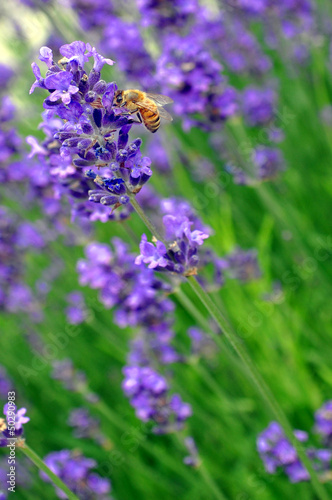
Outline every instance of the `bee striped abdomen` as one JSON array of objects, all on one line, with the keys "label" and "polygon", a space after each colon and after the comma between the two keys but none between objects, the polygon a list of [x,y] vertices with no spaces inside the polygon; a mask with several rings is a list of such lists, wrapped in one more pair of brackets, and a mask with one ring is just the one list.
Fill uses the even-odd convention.
[{"label": "bee striped abdomen", "polygon": [[140,111],[144,124],[149,131],[153,133],[157,131],[160,126],[160,118],[158,112],[154,112],[150,110],[143,110],[143,109]]}]

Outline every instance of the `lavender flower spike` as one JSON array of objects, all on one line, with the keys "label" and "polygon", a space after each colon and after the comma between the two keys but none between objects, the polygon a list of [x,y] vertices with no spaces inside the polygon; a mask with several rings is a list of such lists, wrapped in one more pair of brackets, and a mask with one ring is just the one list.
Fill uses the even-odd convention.
[{"label": "lavender flower spike", "polygon": [[0,419],[0,438],[0,447],[4,447],[7,446],[7,439],[11,439],[21,437],[23,433],[23,425],[31,420],[30,418],[25,416],[26,412],[26,408],[22,408],[16,411],[17,408],[15,404],[11,403],[7,403],[4,407],[4,414],[6,417],[6,422],[5,419]]},{"label": "lavender flower spike", "polygon": [[166,240],[170,242],[167,247],[161,242],[155,239],[155,246],[151,243],[147,241],[146,235],[143,235],[140,245],[140,255],[136,258],[135,263],[139,266],[142,262],[150,265],[147,267],[160,271],[168,271],[185,275],[197,274],[197,269],[199,262],[198,247],[202,245],[205,239],[210,236],[203,231],[198,229],[192,231],[191,227],[193,223],[188,217],[181,214],[182,215],[165,215],[163,218]]}]

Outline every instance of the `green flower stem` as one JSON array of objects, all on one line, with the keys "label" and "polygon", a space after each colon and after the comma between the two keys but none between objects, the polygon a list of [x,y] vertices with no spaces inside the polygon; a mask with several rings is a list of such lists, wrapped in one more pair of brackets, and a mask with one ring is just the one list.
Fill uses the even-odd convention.
[{"label": "green flower stem", "polygon": [[[262,376],[251,359],[243,344],[233,331],[228,322],[210,297],[193,276],[189,276],[187,279],[193,291],[197,297],[217,323],[229,343],[242,362],[243,367],[247,372],[251,381],[267,404],[271,411],[282,427],[287,437],[297,452],[298,456],[310,475],[312,484],[320,500],[329,500],[324,488],[311,464],[311,463],[302,447],[296,439],[293,433],[293,430],[285,414]],[[135,199],[131,196],[131,204],[144,223],[156,239],[165,243],[159,232],[154,225],[145,214],[142,208]],[[224,343],[220,335],[214,333],[213,337],[218,345],[224,347]]]},{"label": "green flower stem", "polygon": [[201,463],[198,469],[201,475],[204,480],[209,486],[210,488],[213,492],[215,496],[218,500],[227,500],[227,499],[218,487],[206,468],[204,463]]},{"label": "green flower stem", "polygon": [[66,494],[69,500],[80,500],[61,480],[57,475],[52,472],[49,468],[37,454],[25,443],[19,447],[26,456],[42,471],[49,477],[54,484],[56,486],[62,491]]},{"label": "green flower stem", "polygon": [[134,195],[130,195],[130,202],[134,209],[137,213],[143,222],[150,231],[153,236],[158,240],[164,243],[167,248],[166,242],[152,222],[146,215],[144,211],[137,201]]},{"label": "green flower stem", "polygon": [[[196,306],[192,302],[185,292],[180,288],[174,292],[175,297],[178,299],[181,304],[187,311],[197,322],[205,332],[214,337],[218,337],[224,332],[221,330],[220,334],[215,332],[207,320]],[[236,356],[235,358],[233,351],[229,349],[227,345],[223,343],[223,349],[231,359],[234,364],[240,364]]]},{"label": "green flower stem", "polygon": [[[217,485],[202,461],[201,460],[197,468],[197,469],[201,476],[204,481],[213,493],[215,498],[218,500],[227,500],[227,499]],[[182,448],[184,448],[183,437],[181,438],[177,432],[174,436],[174,438],[178,445]]]},{"label": "green flower stem", "polygon": [[[192,275],[188,280],[194,292],[201,301],[223,331],[225,337],[241,360],[248,373],[253,383],[263,398],[282,427],[288,439],[296,450],[298,456],[310,475],[312,484],[318,496],[322,500],[328,500],[328,497],[311,463],[302,447],[295,437],[291,426],[285,414],[280,406],[247,352],[243,344],[232,330],[227,321],[209,296],[194,277]],[[222,342],[219,336],[215,335],[216,342],[221,344]]]}]

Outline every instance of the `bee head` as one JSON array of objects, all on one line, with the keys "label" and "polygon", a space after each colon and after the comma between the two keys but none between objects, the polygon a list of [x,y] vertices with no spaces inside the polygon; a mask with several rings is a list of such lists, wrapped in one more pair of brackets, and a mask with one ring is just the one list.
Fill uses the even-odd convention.
[{"label": "bee head", "polygon": [[123,105],[123,91],[121,90],[116,91],[116,92],[114,96],[113,103],[116,106],[121,106],[122,103]]}]

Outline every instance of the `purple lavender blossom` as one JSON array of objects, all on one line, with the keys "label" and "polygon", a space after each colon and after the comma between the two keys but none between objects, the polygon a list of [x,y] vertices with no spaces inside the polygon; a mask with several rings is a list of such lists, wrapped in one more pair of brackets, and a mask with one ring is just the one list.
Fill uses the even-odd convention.
[{"label": "purple lavender blossom", "polygon": [[189,455],[185,457],[184,456],[183,462],[187,465],[191,467],[197,468],[199,467],[201,463],[195,441],[193,437],[190,436],[185,438],[184,443],[189,453]]},{"label": "purple lavender blossom", "polygon": [[88,410],[84,408],[76,408],[71,411],[68,421],[68,424],[74,428],[74,435],[79,438],[86,437],[90,437],[93,433],[100,425],[99,420],[91,416]]},{"label": "purple lavender blossom", "polygon": [[8,377],[6,369],[2,366],[0,364],[0,399],[3,400],[7,399],[8,395],[8,392],[12,390],[13,386],[13,385],[12,381]]},{"label": "purple lavender blossom", "polygon": [[[43,459],[47,466],[68,486],[70,490],[83,500],[89,500],[92,498],[97,498],[101,500],[112,500],[109,495],[111,488],[111,484],[109,480],[100,476],[92,471],[98,464],[92,459],[84,457],[82,454],[74,453],[69,450],[62,450],[50,453]],[[55,486],[55,490],[58,498],[65,499],[66,495],[59,489]],[[52,482],[44,472],[40,472],[40,477],[46,482]]]},{"label": "purple lavender blossom", "polygon": [[[138,193],[151,176],[150,159],[142,156],[140,151],[141,139],[129,142],[129,132],[134,120],[125,113],[114,113],[113,102],[114,93],[117,88],[115,83],[107,83],[99,78],[103,64],[112,64],[111,59],[106,59],[88,44],[77,41],[60,47],[60,52],[64,57],[61,61],[63,68],[53,63],[50,50],[45,47],[41,48],[42,60],[49,66],[46,78],[42,78],[39,69],[34,64],[34,71],[37,82],[30,91],[35,91],[36,86],[51,90],[51,95],[43,101],[46,111],[43,115],[44,120],[41,126],[46,134],[46,138],[40,146],[34,138],[27,138],[32,148],[31,156],[35,156],[48,173],[47,184],[51,184],[55,197],[69,197],[72,204],[72,216],[86,217],[92,220],[106,221],[113,218],[114,209],[129,204],[129,195]],[[92,69],[88,74],[83,68],[92,56],[95,62]],[[127,218],[131,210],[123,210],[120,218]]]},{"label": "purple lavender blossom", "polygon": [[5,89],[7,88],[10,81],[14,75],[14,70],[10,67],[9,66],[2,63],[0,63],[0,91],[1,89]]},{"label": "purple lavender blossom", "polygon": [[225,257],[227,264],[226,268],[228,269],[228,274],[233,278],[245,282],[255,279],[259,278],[261,276],[261,272],[259,268],[257,257],[257,250],[249,250],[235,249],[232,253]]},{"label": "purple lavender blossom", "polygon": [[149,367],[128,366],[124,368],[125,379],[123,383],[123,389],[125,393],[131,400],[131,404],[135,409],[137,417],[145,422],[152,421],[155,425],[152,431],[158,434],[162,434],[181,429],[186,419],[191,416],[191,408],[189,404],[183,402],[180,396],[176,394],[170,395],[168,383],[165,378]]},{"label": "purple lavender blossom", "polygon": [[[295,449],[287,439],[280,425],[276,422],[271,422],[267,429],[258,436],[257,443],[257,448],[266,468],[267,472],[272,474],[275,473],[278,467],[283,467],[291,482],[296,482],[309,480],[310,476],[299,460]],[[297,435],[295,430],[294,434],[300,441],[304,442],[308,439],[307,434],[302,431]]]},{"label": "purple lavender blossom", "polygon": [[80,392],[86,388],[86,376],[84,372],[75,369],[71,360],[67,358],[68,359],[54,361],[53,364],[52,378],[61,381],[67,389],[71,391]]},{"label": "purple lavender blossom", "polygon": [[100,29],[108,25],[109,21],[113,18],[114,14],[114,6],[112,1],[106,2],[103,0],[70,0],[70,4],[73,10],[78,14],[81,25],[85,32],[87,31],[95,29],[101,30]]},{"label": "purple lavender blossom", "polygon": [[100,429],[100,420],[92,416],[86,408],[76,408],[71,411],[68,420],[68,425],[74,428],[73,435],[80,439],[92,439],[96,441],[98,445],[102,446],[106,448],[110,446],[109,440],[104,436]]},{"label": "purple lavender blossom", "polygon": [[106,308],[115,308],[114,321],[122,328],[128,326],[139,326],[143,328],[145,339],[144,344],[145,348],[143,353],[140,348],[140,343],[134,343],[130,359],[136,363],[145,364],[144,360],[149,357],[150,350],[163,363],[173,362],[179,358],[171,345],[171,341],[174,335],[173,328],[173,303],[167,297],[170,287],[156,277],[152,269],[148,269],[143,265],[135,265],[135,256],[129,253],[127,245],[116,237],[112,241],[113,249],[107,245],[98,243],[91,243],[85,249],[86,259],[79,261],[77,267],[80,277],[80,284],[89,286],[100,291],[99,298]]},{"label": "purple lavender blossom", "polygon": [[315,416],[315,429],[317,433],[321,435],[325,444],[331,447],[332,443],[332,400],[331,400],[324,403],[324,404],[320,409],[316,411]]},{"label": "purple lavender blossom", "polygon": [[[151,56],[145,47],[144,41],[136,23],[126,21],[118,17],[112,16],[106,26],[103,33],[103,38],[101,42],[101,46],[104,52],[109,53],[116,53],[118,58],[118,62],[120,70],[125,73],[128,81],[137,84],[141,87],[150,89],[155,86],[154,79],[155,65]],[[123,34],[119,37],[119,31]]]},{"label": "purple lavender blossom", "polygon": [[164,92],[174,100],[174,113],[189,117],[194,114],[204,115],[204,121],[221,122],[237,112],[236,94],[234,90],[226,85],[225,80],[221,75],[222,66],[204,48],[197,36],[184,38],[176,34],[171,33],[164,38],[164,51],[157,63],[157,78]]},{"label": "purple lavender blossom", "polygon": [[44,247],[44,240],[41,234],[33,224],[26,222],[21,222],[19,218],[13,215],[4,207],[0,206],[0,309],[12,313],[20,311],[29,314],[30,318],[38,321],[40,318],[40,307],[36,300],[32,291],[29,286],[24,283],[24,277],[25,271],[24,258],[26,250],[33,248],[39,250]]},{"label": "purple lavender blossom", "polygon": [[0,447],[6,447],[8,439],[20,438],[23,434],[23,425],[30,421],[30,418],[25,416],[26,412],[26,408],[17,409],[16,405],[9,401],[4,407],[3,413],[7,419],[0,419]]},{"label": "purple lavender blossom", "polygon": [[154,0],[137,0],[137,5],[142,16],[142,22],[143,26],[152,26],[159,30],[164,30],[169,29],[174,30],[187,24],[193,16],[199,15],[199,3],[195,0],[189,0],[185,1],[181,0],[165,0],[161,2]]},{"label": "purple lavender blossom", "polygon": [[277,149],[265,147],[259,147],[254,150],[253,156],[253,162],[257,170],[257,174],[258,178],[262,180],[266,180],[275,178],[278,173],[284,169],[284,162],[281,151]]},{"label": "purple lavender blossom", "polygon": [[84,298],[83,294],[78,291],[69,293],[66,298],[68,305],[66,309],[67,320],[71,324],[79,324],[85,321],[87,314]]},{"label": "purple lavender blossom", "polygon": [[264,89],[253,87],[247,87],[242,96],[242,106],[245,118],[251,126],[262,125],[266,125],[273,119],[276,96],[272,89],[268,88]]},{"label": "purple lavender blossom", "polygon": [[[298,458],[295,448],[291,444],[286,437],[280,425],[276,422],[271,422],[267,428],[258,436],[257,443],[257,448],[266,469],[268,473],[272,474],[276,472],[277,468],[281,467],[285,472],[292,483],[310,480],[310,476]],[[313,466],[319,473],[323,477],[330,469],[332,455],[332,451],[328,449],[323,449],[307,448],[306,453]],[[305,443],[308,439],[308,435],[305,431],[295,430],[294,435],[298,441]]]},{"label": "purple lavender blossom", "polygon": [[160,241],[155,241],[155,245],[147,241],[147,236],[143,234],[140,246],[140,254],[135,261],[138,266],[142,263],[147,264],[150,269],[154,269],[158,271],[169,271],[173,273],[188,275],[197,274],[197,268],[199,264],[198,247],[202,245],[204,240],[210,236],[199,229],[191,230],[192,223],[187,216],[180,216],[166,215],[162,218],[165,230],[165,239],[170,242],[167,247]]},{"label": "purple lavender blossom", "polygon": [[1,168],[0,183],[6,182],[9,168],[9,164],[13,157],[15,155],[20,151],[21,141],[16,131],[13,127],[11,122],[14,118],[15,112],[15,108],[8,96],[0,98],[0,165]]},{"label": "purple lavender blossom", "polygon": [[216,345],[213,339],[202,330],[196,327],[192,327],[188,329],[187,334],[191,341],[191,355],[197,357],[210,358],[214,357],[217,351]]}]

